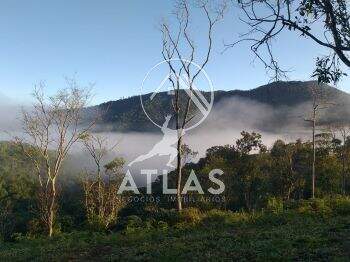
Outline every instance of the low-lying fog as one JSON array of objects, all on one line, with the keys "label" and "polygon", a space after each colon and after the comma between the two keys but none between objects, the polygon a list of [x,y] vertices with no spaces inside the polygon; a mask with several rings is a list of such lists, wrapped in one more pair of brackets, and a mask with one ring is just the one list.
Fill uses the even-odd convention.
[{"label": "low-lying fog", "polygon": [[[239,139],[241,130],[253,131],[261,133],[264,144],[269,147],[277,139],[282,139],[286,141],[292,141],[298,138],[309,139],[312,131],[305,128],[305,122],[302,118],[306,117],[310,107],[305,104],[298,107],[290,108],[286,107],[275,109],[267,105],[257,103],[249,100],[245,100],[234,98],[226,100],[215,106],[206,120],[198,127],[190,131],[186,134],[184,139],[186,144],[193,150],[198,152],[197,158],[204,156],[206,149],[212,146],[218,145],[233,144],[238,137]],[[160,141],[162,137],[162,133],[139,133],[131,132],[129,133],[99,133],[100,136],[107,137],[110,145],[117,143],[117,145],[109,155],[106,163],[118,155],[126,159],[126,165],[140,155],[145,154],[150,151],[155,144]],[[20,122],[21,114],[21,107],[11,103],[1,103],[0,108],[0,140],[8,140],[15,136],[21,135],[21,126]],[[76,144],[72,151],[69,163],[70,171],[74,170],[78,171],[93,169],[93,164],[87,153],[81,144]],[[165,169],[170,169],[165,166],[169,159],[169,156],[154,156],[154,157],[134,165],[130,169],[135,179],[140,181],[140,169],[159,169],[159,174]]]}]

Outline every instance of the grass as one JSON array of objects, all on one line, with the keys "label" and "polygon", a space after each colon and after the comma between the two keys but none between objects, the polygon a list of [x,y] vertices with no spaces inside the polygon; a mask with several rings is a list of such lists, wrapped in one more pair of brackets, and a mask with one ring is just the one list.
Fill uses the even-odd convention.
[{"label": "grass", "polygon": [[31,239],[23,238],[13,243],[5,243],[0,246],[0,261],[147,261],[180,261],[184,260],[197,261],[283,261],[350,261],[350,209],[334,205],[333,207],[315,201],[304,203],[300,206],[278,212],[262,212],[253,214],[218,211],[212,211],[201,215],[201,219],[194,222],[181,223],[168,228],[141,228],[108,234],[89,232],[75,232],[67,234],[61,234],[50,239],[44,238]]}]

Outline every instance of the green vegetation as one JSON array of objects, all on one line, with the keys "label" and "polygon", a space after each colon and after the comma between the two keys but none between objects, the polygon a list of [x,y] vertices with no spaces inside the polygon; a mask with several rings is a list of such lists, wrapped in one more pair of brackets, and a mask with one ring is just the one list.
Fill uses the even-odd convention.
[{"label": "green vegetation", "polygon": [[[192,208],[184,211],[179,217],[177,222],[171,221],[157,221],[151,218],[144,220],[136,216],[128,217],[123,226],[118,232],[108,233],[101,233],[84,231],[60,234],[50,239],[46,238],[27,238],[19,236],[11,243],[5,243],[0,248],[0,261],[7,261],[65,261],[69,260],[90,261],[112,260],[155,261],[167,261],[182,260],[201,261],[205,260],[214,261],[230,260],[239,261],[248,261],[252,260],[265,261],[290,261],[300,260],[327,261],[331,260],[342,261],[348,261],[349,257],[350,235],[350,198],[327,198],[307,201],[292,201],[288,202],[270,201],[269,207],[264,211],[251,213],[214,210],[204,213]],[[159,210],[156,212],[172,212]]]},{"label": "green vegetation", "polygon": [[[194,202],[183,201],[185,209],[180,212],[174,209],[176,205],[161,193],[162,184],[161,177],[152,184],[152,197],[158,201],[126,202],[113,206],[114,201],[102,201],[108,205],[99,205],[98,192],[108,192],[108,199],[116,199],[114,179],[101,181],[102,191],[96,187],[91,196],[94,205],[88,203],[83,179],[75,179],[79,174],[62,174],[58,187],[59,191],[57,217],[52,238],[48,238],[37,208],[36,177],[31,171],[31,163],[15,145],[8,143],[0,143],[0,261],[25,261],[108,260],[222,260],[226,259],[241,260],[329,260],[337,258],[341,262],[349,258],[350,232],[350,205],[348,176],[349,172],[350,146],[349,137],[341,141],[325,134],[317,136],[316,159],[316,199],[311,199],[311,178],[310,165],[312,157],[312,147],[310,142],[297,141],[288,143],[278,139],[270,149],[263,145],[260,133],[242,132],[235,144],[211,147],[198,163],[187,163],[183,170],[184,184],[192,169],[196,174],[205,193],[210,186],[215,187],[208,178],[209,171],[218,167],[225,172],[220,178],[225,184],[225,190],[220,196],[226,201],[212,202],[200,199]],[[92,223],[88,215],[88,207],[98,210],[93,214],[114,215],[108,224]],[[107,174],[121,176],[121,162],[105,166]],[[169,173],[169,189],[175,186],[175,176]],[[197,192],[190,192],[183,197],[202,197]],[[191,157],[192,151],[188,150],[184,158]],[[140,187],[141,198],[146,190]],[[94,185],[98,185],[99,180],[91,180]],[[128,192],[124,197],[135,197]],[[62,170],[75,170],[67,167]]]},{"label": "green vegetation", "polygon": [[[221,109],[222,105],[233,99],[237,99],[240,101],[248,101],[260,103],[266,106],[273,108],[274,113],[268,121],[261,124],[257,123],[257,129],[275,131],[283,127],[287,127],[292,122],[299,121],[301,126],[304,120],[295,118],[296,115],[304,115],[306,112],[297,108],[312,100],[312,88],[319,90],[325,90],[327,95],[328,99],[336,104],[325,111],[324,122],[344,122],[348,123],[350,109],[349,94],[328,85],[318,85],[317,81],[278,81],[249,90],[214,91],[214,105],[213,109]],[[89,109],[93,111],[97,108],[104,113],[101,122],[101,131],[134,131],[141,132],[150,131],[154,132],[159,130],[149,120],[145,115],[140,104],[140,98],[135,96],[115,101],[110,101]],[[164,123],[164,115],[172,113],[171,98],[166,92],[160,92],[155,98],[158,100],[149,105],[146,103],[147,110],[151,113],[152,117],[161,123]],[[150,101],[149,96],[152,94],[144,94],[143,101]],[[209,99],[210,93],[203,93]],[[237,112],[232,112],[232,114],[237,114]]]}]

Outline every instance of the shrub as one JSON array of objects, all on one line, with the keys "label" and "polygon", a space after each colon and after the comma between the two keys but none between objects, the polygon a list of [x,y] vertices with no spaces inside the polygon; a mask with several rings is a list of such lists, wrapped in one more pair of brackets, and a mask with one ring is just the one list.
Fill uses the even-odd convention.
[{"label": "shrub", "polygon": [[180,222],[176,224],[175,223],[174,228],[177,230],[185,230],[190,229],[188,228],[194,226],[186,222]]},{"label": "shrub", "polygon": [[329,200],[328,202],[327,199],[315,199],[311,201],[311,205],[314,211],[315,212],[320,213],[327,214],[332,212],[331,208],[329,204]]},{"label": "shrub", "polygon": [[282,214],[268,213],[260,213],[255,216],[253,220],[256,225],[263,226],[275,226],[284,225],[288,223],[288,215],[287,217],[286,213]]},{"label": "shrub", "polygon": [[11,209],[5,206],[0,206],[0,242],[9,240],[14,232],[15,226],[15,219],[12,213],[12,211]]},{"label": "shrub", "polygon": [[124,224],[124,230],[126,233],[133,232],[139,229],[143,228],[143,226],[142,219],[139,217],[135,215],[127,216]]},{"label": "shrub", "polygon": [[147,218],[151,218],[158,222],[161,221],[167,222],[170,225],[174,225],[180,222],[180,216],[178,211],[174,209],[173,209],[154,208],[150,209],[146,209],[146,211],[145,215]]},{"label": "shrub", "polygon": [[130,215],[132,216],[128,216],[127,219],[127,226],[138,227],[142,226],[142,219],[139,217],[135,215]]},{"label": "shrub", "polygon": [[157,228],[163,230],[167,230],[169,228],[168,223],[163,221],[159,221],[157,224]]},{"label": "shrub", "polygon": [[180,214],[180,218],[181,222],[185,222],[191,224],[196,224],[200,222],[202,218],[202,214],[199,209],[195,208],[187,208],[182,210],[181,210]]},{"label": "shrub", "polygon": [[330,206],[334,211],[336,213],[342,215],[349,215],[350,213],[350,198],[348,197],[337,197],[330,199]]},{"label": "shrub", "polygon": [[202,223],[206,225],[224,226],[228,224],[243,223],[250,221],[254,215],[251,214],[246,212],[238,212],[226,211],[214,209],[212,209],[206,213],[202,220]]},{"label": "shrub", "polygon": [[210,224],[223,224],[226,222],[227,218],[227,212],[220,210],[214,209],[209,211],[205,214],[205,216],[202,222],[207,225]]},{"label": "shrub", "polygon": [[282,199],[281,198],[271,197],[273,198],[268,198],[267,205],[267,211],[271,212],[275,214],[282,213],[284,210],[284,203]]},{"label": "shrub", "polygon": [[87,221],[88,229],[88,230],[98,232],[102,232],[106,230],[106,229],[105,225],[99,216],[95,214],[91,214],[93,215],[90,215]]},{"label": "shrub", "polygon": [[41,235],[45,235],[45,230],[43,224],[40,219],[34,218],[28,222],[28,231],[27,233],[29,237],[36,237]]},{"label": "shrub", "polygon": [[74,220],[72,216],[66,215],[62,215],[62,216],[58,218],[61,229],[64,232],[70,232],[74,230]]}]

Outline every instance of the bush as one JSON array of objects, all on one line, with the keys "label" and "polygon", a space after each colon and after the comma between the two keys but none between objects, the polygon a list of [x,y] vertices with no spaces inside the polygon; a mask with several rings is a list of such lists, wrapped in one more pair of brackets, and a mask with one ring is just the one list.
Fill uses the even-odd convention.
[{"label": "bush", "polygon": [[181,210],[180,214],[180,218],[181,222],[185,222],[191,224],[196,224],[200,222],[202,218],[202,214],[199,209],[195,208],[187,208],[182,210]]},{"label": "bush", "polygon": [[327,214],[332,212],[332,210],[329,204],[329,200],[325,199],[313,199],[315,200],[311,201],[311,205],[314,211],[314,212],[318,213]]},{"label": "bush", "polygon": [[334,211],[336,213],[342,215],[349,215],[350,213],[350,198],[348,197],[335,197],[330,200],[330,206]]},{"label": "bush", "polygon": [[326,199],[320,199],[302,200],[297,202],[296,208],[297,212],[302,213],[310,214],[315,213],[324,214],[328,214],[332,212],[332,208],[328,199],[324,198]]},{"label": "bush", "polygon": [[67,215],[63,215],[58,218],[59,221],[58,222],[60,225],[62,231],[65,232],[70,232],[74,230],[74,220],[72,216]]},{"label": "bush", "polygon": [[203,224],[207,225],[211,224],[224,225],[227,221],[228,213],[229,212],[220,210],[214,209],[209,211],[208,211],[202,221],[203,223]]},{"label": "bush", "polygon": [[45,235],[45,228],[43,224],[40,219],[34,218],[28,222],[28,230],[27,235],[30,237],[37,237],[43,235]]},{"label": "bush", "polygon": [[[201,213],[200,216],[200,220],[197,220],[197,224],[199,221],[202,225],[207,226],[213,226],[217,227],[221,226],[225,226],[229,224],[242,223],[244,223],[251,220],[251,219],[255,216],[251,214],[246,212],[236,212],[220,210],[216,209],[213,209],[205,213]],[[184,223],[188,224],[189,223],[185,221],[181,222]]]},{"label": "bush", "polygon": [[268,198],[267,205],[267,211],[271,212],[275,214],[282,213],[284,210],[284,203],[282,199],[281,198],[271,197],[273,198]]},{"label": "bush", "polygon": [[145,217],[153,219],[158,222],[161,221],[167,222],[168,225],[174,225],[180,222],[180,216],[178,211],[174,209],[153,208],[148,208],[145,212]]},{"label": "bush", "polygon": [[15,226],[15,219],[12,213],[12,210],[5,206],[0,206],[0,242],[10,240],[11,237],[14,232]]},{"label": "bush", "polygon": [[130,215],[132,216],[128,216],[127,219],[127,226],[136,227],[141,227],[142,225],[142,219],[139,217],[135,215]]},{"label": "bush", "polygon": [[123,227],[124,228],[124,232],[128,233],[133,232],[139,229],[143,228],[143,223],[141,218],[135,215],[131,215],[131,216],[126,217]]},{"label": "bush", "polygon": [[282,213],[284,214],[278,213],[280,214],[270,213],[260,213],[255,216],[253,221],[256,225],[263,226],[277,226],[284,225],[288,223],[288,218],[287,213]]},{"label": "bush", "polygon": [[300,213],[315,213],[326,214],[335,213],[339,214],[344,215],[350,214],[350,198],[342,196],[333,196],[331,197],[327,197],[320,199],[301,200],[297,201],[291,201],[285,202],[285,209],[290,210],[295,210]]},{"label": "bush", "polygon": [[163,221],[159,221],[157,224],[157,228],[163,230],[167,230],[169,228],[168,223]]}]

